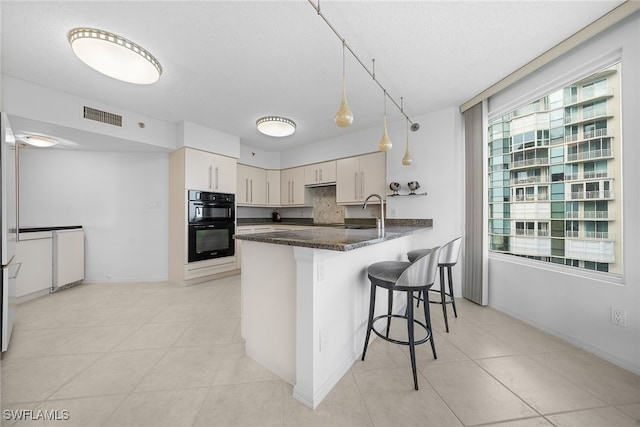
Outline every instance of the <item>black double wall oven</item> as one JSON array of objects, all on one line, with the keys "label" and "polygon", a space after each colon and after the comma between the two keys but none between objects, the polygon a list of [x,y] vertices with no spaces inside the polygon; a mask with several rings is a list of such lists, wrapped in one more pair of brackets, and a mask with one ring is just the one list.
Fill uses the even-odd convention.
[{"label": "black double wall oven", "polygon": [[233,256],[235,252],[234,242],[235,224],[235,194],[213,193],[194,190],[188,190],[188,261],[193,262],[229,256]]}]

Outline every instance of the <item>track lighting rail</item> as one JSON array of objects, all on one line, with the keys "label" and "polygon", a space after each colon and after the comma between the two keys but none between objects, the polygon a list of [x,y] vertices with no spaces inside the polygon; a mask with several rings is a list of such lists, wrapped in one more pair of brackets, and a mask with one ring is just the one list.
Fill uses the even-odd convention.
[{"label": "track lighting rail", "polygon": [[320,0],[318,0],[317,5],[312,0],[308,0],[309,4],[315,9],[317,13],[334,33],[341,41],[345,47],[383,91],[386,97],[391,100],[399,111],[411,125],[411,130],[416,132],[419,128],[419,124],[412,121],[404,111],[403,106],[400,106],[375,76],[375,59],[373,59],[373,66],[371,71],[369,69],[346,42],[346,41],[339,33],[322,13],[320,9]]}]

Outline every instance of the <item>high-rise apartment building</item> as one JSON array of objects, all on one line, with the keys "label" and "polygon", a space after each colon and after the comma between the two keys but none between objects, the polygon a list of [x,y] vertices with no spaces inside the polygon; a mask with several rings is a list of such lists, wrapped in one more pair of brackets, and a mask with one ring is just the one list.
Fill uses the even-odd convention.
[{"label": "high-rise apartment building", "polygon": [[619,63],[535,101],[489,123],[488,135],[489,147],[489,250],[577,267],[613,273],[622,273],[621,240],[622,232],[620,110],[620,76]]}]

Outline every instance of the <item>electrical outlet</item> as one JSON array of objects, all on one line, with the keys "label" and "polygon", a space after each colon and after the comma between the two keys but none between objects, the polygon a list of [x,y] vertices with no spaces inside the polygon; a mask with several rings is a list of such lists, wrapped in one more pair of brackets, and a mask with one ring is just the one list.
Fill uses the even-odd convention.
[{"label": "electrical outlet", "polygon": [[621,308],[617,307],[611,307],[611,318],[610,320],[612,324],[623,327],[626,327],[626,315],[627,315],[626,311]]},{"label": "electrical outlet", "polygon": [[320,350],[321,352],[327,348],[328,346],[328,338],[326,332],[321,330],[320,333]]},{"label": "electrical outlet", "polygon": [[325,277],[325,274],[324,263],[321,262],[317,264],[317,281],[319,282],[324,281]]}]

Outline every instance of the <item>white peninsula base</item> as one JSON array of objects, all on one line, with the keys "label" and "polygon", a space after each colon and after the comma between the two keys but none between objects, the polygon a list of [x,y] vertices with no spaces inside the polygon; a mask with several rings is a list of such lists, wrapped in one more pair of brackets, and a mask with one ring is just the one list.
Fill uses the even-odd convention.
[{"label": "white peninsula base", "polygon": [[[242,296],[242,335],[246,341],[246,351],[249,356],[294,386],[294,398],[315,409],[361,355],[365,338],[370,289],[366,269],[372,263],[388,260],[406,260],[406,251],[428,246],[425,231],[347,251],[336,251],[243,240],[241,288]],[[381,313],[386,311],[387,293],[381,292],[375,309]],[[395,311],[404,310],[405,301],[399,299]]]}]

